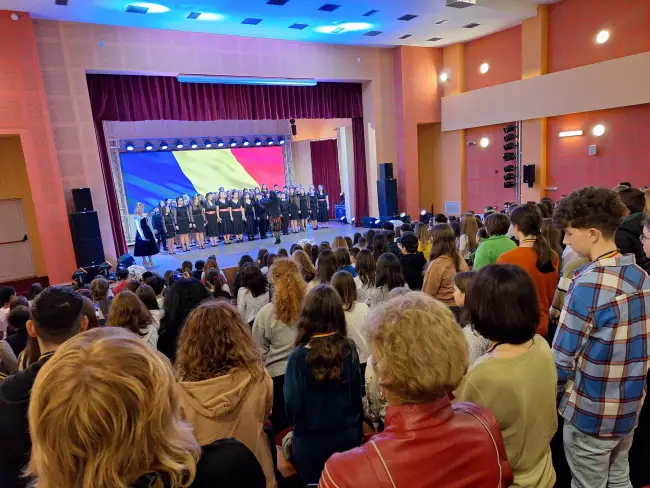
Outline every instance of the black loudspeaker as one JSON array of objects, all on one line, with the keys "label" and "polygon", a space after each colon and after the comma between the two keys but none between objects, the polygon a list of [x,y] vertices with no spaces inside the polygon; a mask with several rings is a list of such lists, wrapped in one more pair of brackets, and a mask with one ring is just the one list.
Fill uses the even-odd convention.
[{"label": "black loudspeaker", "polygon": [[72,193],[74,209],[75,212],[85,212],[94,210],[93,205],[90,189],[88,188],[76,188],[72,189]]},{"label": "black loudspeaker", "polygon": [[131,266],[136,264],[134,257],[127,253],[123,255],[118,258],[118,263],[117,268],[127,268]]},{"label": "black loudspeaker", "polygon": [[385,217],[396,215],[398,206],[397,193],[397,180],[391,179],[377,180],[378,200],[380,216]]},{"label": "black loudspeaker", "polygon": [[362,227],[367,228],[373,228],[374,226],[373,224],[376,219],[372,217],[367,216],[363,216],[361,220]]},{"label": "black loudspeaker", "polygon": [[529,165],[524,165],[523,168],[523,183],[527,183],[530,188],[534,187],[535,179],[535,166],[536,165],[533,164]]},{"label": "black loudspeaker", "polygon": [[391,180],[394,178],[393,173],[393,164],[391,163],[382,163],[380,164],[379,165],[379,179],[382,180]]},{"label": "black loudspeaker", "polygon": [[98,219],[96,212],[92,211],[90,212],[76,212],[70,215],[70,222],[74,248],[78,266],[81,267],[93,265],[98,265],[104,263],[105,259]]},{"label": "black loudspeaker", "polygon": [[297,127],[295,121],[295,119],[290,119],[290,123],[292,135],[295,136],[297,135]]}]

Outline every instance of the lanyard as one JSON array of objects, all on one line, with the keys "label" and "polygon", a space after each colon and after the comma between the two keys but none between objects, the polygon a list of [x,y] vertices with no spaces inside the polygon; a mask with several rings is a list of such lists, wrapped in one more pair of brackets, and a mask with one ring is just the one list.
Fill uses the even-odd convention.
[{"label": "lanyard", "polygon": [[318,334],[314,334],[311,339],[318,338],[320,338],[329,337],[334,335],[338,332],[330,332],[332,333]]},{"label": "lanyard", "polygon": [[530,238],[526,239],[523,239],[520,244],[529,243],[533,243],[537,241],[537,239],[535,238]]},{"label": "lanyard", "polygon": [[605,253],[602,255],[596,258],[595,261],[598,261],[604,259],[611,258],[616,256],[620,253],[618,249],[616,249],[616,250]]},{"label": "lanyard", "polygon": [[492,353],[497,347],[505,343],[501,341],[493,341],[488,348],[485,353],[486,354]]}]

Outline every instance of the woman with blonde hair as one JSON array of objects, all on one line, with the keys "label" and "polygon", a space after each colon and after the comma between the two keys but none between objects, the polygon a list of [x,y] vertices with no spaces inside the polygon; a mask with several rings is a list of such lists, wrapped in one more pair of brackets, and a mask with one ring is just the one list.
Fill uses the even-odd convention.
[{"label": "woman with blonde hair", "polygon": [[462,257],[467,260],[477,248],[476,236],[478,232],[478,223],[475,216],[472,214],[464,214],[461,218],[461,235],[459,241],[459,250]]},{"label": "woman with blonde hair", "polygon": [[311,282],[315,277],[316,273],[316,269],[312,263],[310,258],[306,251],[297,249],[292,254],[292,259],[299,265],[304,281],[307,283]]},{"label": "woman with blonde hair", "polygon": [[273,462],[266,435],[263,430],[264,424],[271,411],[273,400],[273,382],[264,368],[261,357],[252,340],[250,329],[233,306],[223,301],[208,301],[198,306],[188,317],[179,339],[175,368],[180,388],[181,413],[192,424],[197,440],[202,447],[222,438],[236,438],[255,454],[265,473],[268,488],[274,488],[276,484]]},{"label": "woman with blonde hair", "polygon": [[644,191],[645,201],[645,205],[644,212],[646,216],[650,216],[650,188],[649,188],[645,190]]},{"label": "woman with blonde hair", "polygon": [[427,225],[421,222],[415,224],[414,232],[417,237],[419,242],[418,247],[418,251],[423,253],[428,263],[430,257],[430,253],[432,244],[431,242],[429,230]]},{"label": "woman with blonde hair", "polygon": [[94,329],[78,335],[65,342],[40,370],[32,390],[28,416],[33,447],[27,475],[34,478],[31,485],[36,488],[150,488],[168,488],[220,486],[265,486],[263,474],[255,458],[245,446],[232,440],[221,440],[201,450],[189,426],[181,419],[177,387],[170,364],[163,356],[151,350],[138,338],[126,330],[111,327]]},{"label": "woman with blonde hair", "polygon": [[293,350],[296,337],[296,330],[293,326],[299,315],[305,295],[306,285],[302,277],[299,266],[293,260],[284,258],[276,260],[269,270],[269,279],[274,288],[272,302],[262,308],[255,319],[252,332],[254,341],[260,350],[265,367],[273,379],[273,389],[274,393],[272,421],[275,432],[280,432],[289,425],[286,415],[283,392],[286,368],[289,355]]},{"label": "woman with blonde hair", "polygon": [[144,204],[137,202],[133,215],[136,232],[136,239],[134,247],[134,257],[142,257],[142,263],[145,268],[149,267],[154,268],[152,256],[159,253],[159,247],[147,219],[147,216],[144,211]]},{"label": "woman with blonde hair", "polygon": [[148,346],[155,350],[157,349],[158,333],[158,328],[156,325],[151,313],[134,292],[128,290],[124,290],[115,297],[112,303],[110,311],[105,323],[109,326],[126,328],[143,339]]},{"label": "woman with blonde hair", "polygon": [[343,236],[336,236],[333,241],[331,247],[333,248],[331,249],[344,248],[349,250],[349,248],[348,244],[346,240]]},{"label": "woman with blonde hair", "polygon": [[430,256],[430,263],[426,269],[422,288],[422,292],[426,293],[448,305],[452,307],[455,303],[453,296],[454,290],[454,277],[457,272],[468,271],[469,267],[456,248],[456,236],[449,224],[435,224],[431,230],[432,246]]}]

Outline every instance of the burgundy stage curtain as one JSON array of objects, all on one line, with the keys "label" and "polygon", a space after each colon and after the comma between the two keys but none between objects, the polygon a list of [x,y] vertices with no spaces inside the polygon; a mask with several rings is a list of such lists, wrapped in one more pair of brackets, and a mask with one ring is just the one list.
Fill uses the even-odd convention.
[{"label": "burgundy stage curtain", "polygon": [[336,138],[331,140],[312,141],[310,144],[312,172],[312,178],[314,186],[323,185],[325,190],[328,194],[328,199],[330,204],[329,215],[330,219],[335,219],[335,209],[334,205],[339,203],[341,191],[340,175],[338,157],[338,146]]},{"label": "burgundy stage curtain", "polygon": [[363,117],[356,117],[352,119],[352,129],[354,161],[355,197],[354,207],[357,226],[361,226],[361,217],[369,215],[369,191],[367,181],[366,156],[365,151],[365,134]]}]

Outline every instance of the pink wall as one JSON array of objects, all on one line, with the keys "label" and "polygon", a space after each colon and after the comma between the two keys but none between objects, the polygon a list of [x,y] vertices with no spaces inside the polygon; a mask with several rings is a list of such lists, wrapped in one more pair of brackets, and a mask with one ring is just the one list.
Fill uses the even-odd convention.
[{"label": "pink wall", "polygon": [[[521,25],[466,43],[465,48],[465,90],[470,91],[522,79],[522,29]],[[481,65],[486,62],[489,64],[489,72],[482,75],[479,70]]]},{"label": "pink wall", "polygon": [[10,20],[10,12],[0,11],[0,91],[0,134],[18,135],[22,145],[42,248],[50,283],[68,282],[75,267],[75,261],[65,204],[55,144],[59,142],[59,133],[53,134],[39,64],[39,60],[30,17],[23,13],[17,21]]}]

